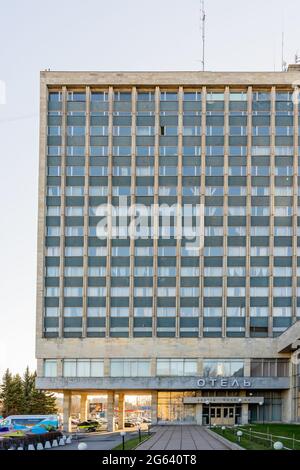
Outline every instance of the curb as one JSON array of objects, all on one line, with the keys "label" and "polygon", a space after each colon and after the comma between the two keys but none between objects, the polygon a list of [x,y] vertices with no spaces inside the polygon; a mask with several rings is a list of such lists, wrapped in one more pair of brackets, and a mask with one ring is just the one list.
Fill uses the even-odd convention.
[{"label": "curb", "polygon": [[240,450],[245,451],[245,449],[238,445],[230,441],[216,433],[206,428],[206,431],[212,436],[228,447],[231,449],[229,450],[242,451]]}]

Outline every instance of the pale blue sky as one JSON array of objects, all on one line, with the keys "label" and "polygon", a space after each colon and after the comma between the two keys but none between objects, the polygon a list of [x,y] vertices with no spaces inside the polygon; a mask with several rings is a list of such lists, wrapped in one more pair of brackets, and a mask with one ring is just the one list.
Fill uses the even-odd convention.
[{"label": "pale blue sky", "polygon": [[[52,0],[48,2],[40,0],[1,0],[0,57],[0,79],[6,82],[6,104],[0,104],[1,208],[2,223],[0,253],[0,375],[7,366],[14,371],[22,372],[28,363],[34,369],[36,245],[37,205],[38,137],[39,71],[48,68],[55,70],[200,70],[201,45],[199,23],[199,0]],[[299,22],[300,4],[295,0],[226,0],[206,0],[207,20],[207,70],[279,70],[281,66],[281,33],[284,23],[286,58],[287,62],[293,62],[295,54],[300,48]]]}]

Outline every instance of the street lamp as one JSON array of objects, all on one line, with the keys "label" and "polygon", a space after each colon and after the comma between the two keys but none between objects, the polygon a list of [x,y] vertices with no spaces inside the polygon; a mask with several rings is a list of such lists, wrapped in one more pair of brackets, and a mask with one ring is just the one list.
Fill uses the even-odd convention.
[{"label": "street lamp", "polygon": [[[262,415],[263,419],[263,426],[264,424],[264,420],[265,422],[264,415],[264,406],[262,409],[263,414],[262,412],[263,417]],[[265,404],[263,402],[259,402],[259,406],[261,407]]]},{"label": "street lamp", "polygon": [[139,438],[139,442],[141,442],[141,425],[139,424],[138,423],[137,427]]},{"label": "street lamp", "polygon": [[125,448],[125,438],[126,432],[124,431],[123,430],[120,434],[120,435],[122,438],[122,449],[124,452]]},{"label": "street lamp", "polygon": [[206,400],[205,404],[209,407],[209,421],[208,425],[209,423],[209,428],[211,428],[211,416],[210,405],[210,401]]},{"label": "street lamp", "polygon": [[273,447],[275,451],[276,450],[282,450],[283,448],[284,447],[282,442],[278,441],[279,442],[275,442]]}]

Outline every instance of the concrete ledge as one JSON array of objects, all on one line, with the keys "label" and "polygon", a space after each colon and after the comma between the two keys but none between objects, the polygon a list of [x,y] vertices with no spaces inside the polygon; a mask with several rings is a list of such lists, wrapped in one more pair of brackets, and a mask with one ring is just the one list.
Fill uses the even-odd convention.
[{"label": "concrete ledge", "polygon": [[232,442],[223,437],[207,428],[206,427],[206,431],[212,436],[218,440],[225,445],[229,447],[230,450],[241,451],[241,450],[244,451],[245,449],[240,446],[239,445]]},{"label": "concrete ledge", "polygon": [[[109,377],[95,378],[87,377],[83,378],[77,377],[71,378],[57,377],[53,378],[41,377],[36,377],[36,386],[38,389],[51,390],[84,390],[88,391],[97,390],[132,390],[136,391],[143,390],[209,390],[213,389],[218,390],[274,390],[278,389],[282,390],[289,389],[290,383],[289,377],[279,377],[275,378],[271,377],[253,377],[245,379],[251,382],[250,387],[244,387],[241,382],[240,387],[230,385],[228,378],[228,386],[222,387],[220,381],[213,387],[208,380],[204,387],[199,387],[198,384],[199,377],[163,377],[153,376],[151,377]],[[241,378],[242,382],[245,378]]]}]

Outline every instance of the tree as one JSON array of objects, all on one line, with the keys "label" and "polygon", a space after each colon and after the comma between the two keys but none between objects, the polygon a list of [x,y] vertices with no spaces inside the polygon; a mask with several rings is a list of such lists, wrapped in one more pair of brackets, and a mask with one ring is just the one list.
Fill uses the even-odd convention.
[{"label": "tree", "polygon": [[28,408],[30,405],[32,395],[33,391],[35,388],[35,374],[30,373],[30,372],[28,365],[23,376],[23,392],[25,409],[24,410],[24,414],[28,414]]},{"label": "tree", "polygon": [[18,373],[14,377],[7,368],[2,381],[1,392],[0,396],[2,401],[2,412],[4,416],[15,414],[19,414],[23,412],[24,404],[24,399],[22,379]]},{"label": "tree", "polygon": [[10,373],[9,369],[7,369],[3,377],[1,387],[0,397],[2,404],[2,412],[3,416],[7,416],[10,407],[9,400],[11,389],[12,378],[12,374]]},{"label": "tree", "polygon": [[35,389],[35,383],[36,373],[31,373],[27,367],[22,379],[19,374],[13,376],[8,369],[4,374],[0,388],[0,399],[2,402],[2,412],[5,417],[13,414],[57,414],[56,401],[54,394]]},{"label": "tree", "polygon": [[26,370],[23,383],[24,389],[24,395],[26,389],[28,396],[28,404],[26,414],[53,414],[57,413],[56,399],[53,393],[46,392],[35,388],[35,383],[36,373],[31,374]]}]

